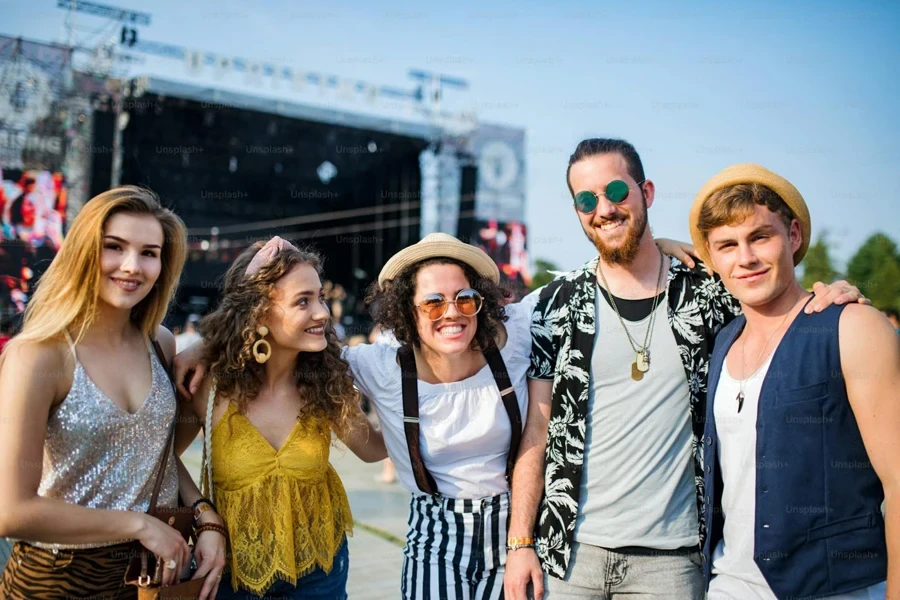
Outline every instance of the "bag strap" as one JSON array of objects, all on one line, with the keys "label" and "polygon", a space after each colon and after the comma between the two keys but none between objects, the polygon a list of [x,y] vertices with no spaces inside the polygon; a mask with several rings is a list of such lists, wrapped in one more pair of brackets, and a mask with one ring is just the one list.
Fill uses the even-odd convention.
[{"label": "bag strap", "polygon": [[[155,511],[157,502],[173,442],[175,430],[175,419],[170,423],[169,431],[158,468],[158,471],[149,506],[147,512],[151,513]],[[150,340],[160,362],[164,368],[175,393],[176,404],[177,402],[177,390],[164,353],[157,340]]]},{"label": "bag strap", "polygon": [[[421,455],[419,420],[419,403],[417,389],[417,373],[413,348],[407,344],[398,348],[398,357],[401,368],[404,430],[413,473],[419,489],[428,494],[434,495],[438,494],[436,482],[425,465]],[[501,396],[503,404],[511,425],[510,445],[506,468],[506,479],[509,486],[521,441],[522,429],[522,421],[517,396],[501,354],[495,347],[484,353]]]},{"label": "bag strap", "polygon": [[[126,564],[124,578],[126,583],[135,585],[144,590],[153,583],[153,579],[149,574],[149,552],[137,539],[134,543],[135,556]],[[175,430],[176,419],[172,419],[160,461],[157,466],[158,470],[147,513],[153,515],[156,509],[157,502],[173,442]],[[164,353],[157,340],[149,339],[151,344],[172,385],[177,404],[177,390]],[[139,565],[139,569],[136,580],[128,580],[129,574],[136,560]]]},{"label": "bag strap", "polygon": [[204,421],[203,430],[203,451],[201,465],[201,487],[205,482],[205,489],[201,490],[211,502],[215,502],[213,486],[211,454],[212,449],[211,445],[212,419],[215,401],[216,391],[216,386],[214,382],[211,385],[207,400],[207,408]]}]

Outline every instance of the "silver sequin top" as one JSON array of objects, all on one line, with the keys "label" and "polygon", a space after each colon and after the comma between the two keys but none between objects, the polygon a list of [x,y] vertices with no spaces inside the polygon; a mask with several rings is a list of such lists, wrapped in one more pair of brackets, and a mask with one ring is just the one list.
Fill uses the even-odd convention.
[{"label": "silver sequin top", "polygon": [[[91,508],[145,512],[148,508],[156,478],[158,465],[171,424],[176,415],[176,399],[167,372],[148,343],[152,372],[152,387],[140,410],[132,414],[119,407],[94,384],[77,358],[71,388],[67,396],[49,417],[43,457],[43,471],[38,495]],[[178,498],[178,479],[174,451],[169,458],[157,506],[176,507]],[[109,545],[119,542],[71,545],[32,543],[37,546],[53,548],[85,548]]]}]

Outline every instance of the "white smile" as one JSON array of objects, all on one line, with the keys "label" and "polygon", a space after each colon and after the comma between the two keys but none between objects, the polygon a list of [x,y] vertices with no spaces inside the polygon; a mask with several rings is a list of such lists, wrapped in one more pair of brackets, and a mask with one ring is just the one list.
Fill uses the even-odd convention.
[{"label": "white smile", "polygon": [[131,292],[135,291],[141,286],[140,282],[135,280],[115,278],[111,278],[114,283],[120,288],[126,291]]},{"label": "white smile", "polygon": [[624,218],[616,220],[606,221],[600,224],[599,228],[603,231],[610,231],[619,228],[625,224],[626,220]]},{"label": "white smile", "polygon": [[460,334],[464,329],[462,325],[450,325],[439,329],[439,333],[443,336],[452,336]]},{"label": "white smile", "polygon": [[304,331],[306,332],[315,335],[320,335],[324,334],[325,330],[325,326],[316,326],[318,327],[309,328]]}]

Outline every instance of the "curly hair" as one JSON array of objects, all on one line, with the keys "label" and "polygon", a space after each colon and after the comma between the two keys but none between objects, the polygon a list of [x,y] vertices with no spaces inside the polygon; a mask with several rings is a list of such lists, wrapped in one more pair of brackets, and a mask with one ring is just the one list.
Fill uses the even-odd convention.
[{"label": "curly hair", "polygon": [[510,291],[481,276],[467,264],[451,258],[439,257],[427,259],[409,266],[400,273],[396,278],[386,281],[383,286],[373,283],[367,296],[367,300],[373,320],[385,329],[389,329],[400,343],[419,346],[420,340],[417,329],[417,310],[413,303],[416,287],[417,274],[423,268],[433,265],[455,265],[461,268],[471,287],[480,293],[483,299],[483,306],[477,317],[477,327],[471,349],[483,351],[495,347],[500,325],[508,320],[503,307],[511,297]]},{"label": "curly hair", "polygon": [[[254,275],[245,277],[247,266],[264,242],[257,242],[239,255],[225,275],[220,302],[216,309],[201,320],[198,329],[204,340],[204,360],[209,366],[209,372],[216,384],[217,392],[233,400],[239,412],[245,413],[249,404],[257,397],[261,388],[265,366],[254,359],[251,346],[258,339],[257,324],[273,308],[272,296],[276,283],[297,265],[305,264],[313,267],[322,276],[322,258],[310,249],[283,249]],[[298,390],[307,401],[297,418],[312,416],[326,419],[336,432],[347,432],[351,427],[351,415],[360,398],[351,378],[348,364],[340,355],[341,346],[330,319],[325,330],[327,346],[322,352],[298,352],[294,376]]]}]

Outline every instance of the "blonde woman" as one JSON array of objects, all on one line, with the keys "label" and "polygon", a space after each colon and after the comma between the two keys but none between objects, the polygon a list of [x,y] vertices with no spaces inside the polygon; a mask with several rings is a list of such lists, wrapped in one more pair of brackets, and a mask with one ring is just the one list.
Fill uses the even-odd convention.
[{"label": "blonde woman", "polygon": [[176,448],[181,451],[195,438],[201,422],[205,424],[205,482],[211,501],[224,517],[231,544],[230,575],[223,581],[219,599],[295,598],[330,600],[345,600],[349,561],[346,540],[353,524],[345,490],[329,459],[332,431],[363,461],[374,462],[387,457],[382,435],[373,429],[362,414],[347,364],[340,356],[340,346],[324,299],[319,256],[299,249],[277,236],[265,244],[257,243],[241,254],[227,272],[218,308],[199,323],[204,342],[203,358],[211,374],[193,396],[194,424],[185,420],[176,437]]},{"label": "blonde woman", "polygon": [[[55,259],[45,273],[26,312],[23,331],[4,348],[0,368],[0,535],[18,539],[0,582],[0,597],[5,599],[120,598],[136,598],[136,588],[123,583],[135,539],[161,560],[163,585],[174,583],[190,557],[188,546],[174,528],[146,514],[169,433],[176,414],[176,399],[167,371],[175,347],[173,335],[160,325],[178,282],[186,254],[185,227],[179,218],[163,207],[149,190],[127,186],[104,192],[85,204]],[[213,598],[224,563],[225,539],[218,531],[202,531],[194,549],[199,566],[194,578],[206,577],[200,598]],[[158,501],[160,507],[175,507],[180,497],[188,506],[201,495],[182,464],[170,452]],[[199,519],[202,524],[221,524],[219,517],[209,510]],[[158,340],[164,356],[159,358],[150,341]]]}]

